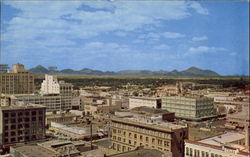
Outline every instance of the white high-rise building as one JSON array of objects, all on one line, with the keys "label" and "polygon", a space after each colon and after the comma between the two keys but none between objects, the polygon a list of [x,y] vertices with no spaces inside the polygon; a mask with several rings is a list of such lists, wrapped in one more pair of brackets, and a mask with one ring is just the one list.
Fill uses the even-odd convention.
[{"label": "white high-rise building", "polygon": [[57,77],[52,75],[45,75],[45,79],[42,83],[41,88],[41,94],[44,95],[60,95],[61,97],[61,109],[63,110],[67,109],[71,109],[73,86],[71,83],[67,83],[63,81],[58,81]]},{"label": "white high-rise building", "polygon": [[45,77],[45,81],[44,79],[41,85],[41,93],[44,94],[59,94],[60,92],[60,86],[58,82],[57,77],[52,75],[47,75],[46,73]]}]

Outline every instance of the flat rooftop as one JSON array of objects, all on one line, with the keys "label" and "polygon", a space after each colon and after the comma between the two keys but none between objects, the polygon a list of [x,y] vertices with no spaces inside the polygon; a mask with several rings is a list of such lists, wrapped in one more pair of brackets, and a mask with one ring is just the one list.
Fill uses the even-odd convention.
[{"label": "flat rooftop", "polygon": [[37,145],[25,145],[21,146],[14,146],[13,148],[17,151],[26,156],[33,157],[56,157],[56,153],[52,152],[54,151],[49,150]]},{"label": "flat rooftop", "polygon": [[46,109],[46,107],[41,105],[27,104],[25,105],[16,105],[6,106],[2,106],[1,105],[0,110],[6,111],[11,110],[24,110],[29,109],[27,110],[32,109]]},{"label": "flat rooftop", "polygon": [[172,130],[187,128],[186,126],[183,126],[170,123],[164,122],[156,122],[154,123],[148,122],[145,120],[141,118],[112,118],[112,121],[125,124],[137,126],[148,128],[153,130],[157,130],[167,132],[165,131],[170,132],[174,131]]},{"label": "flat rooftop", "polygon": [[162,98],[154,97],[130,97],[130,99],[136,99],[149,100],[160,100]]},{"label": "flat rooftop", "polygon": [[153,149],[141,149],[137,150],[134,150],[127,152],[116,154],[107,156],[110,157],[162,157],[164,153],[161,152],[157,150]]},{"label": "flat rooftop", "polygon": [[234,141],[245,139],[245,135],[240,133],[229,132],[224,134],[223,134],[209,138],[198,141],[204,143],[205,143],[218,146],[222,146],[224,144],[230,143]]},{"label": "flat rooftop", "polygon": [[168,113],[172,113],[166,110],[158,109],[145,106],[139,106],[141,107],[136,107],[131,109],[130,111],[133,112],[140,112],[141,113],[142,112],[150,114],[157,114]]}]

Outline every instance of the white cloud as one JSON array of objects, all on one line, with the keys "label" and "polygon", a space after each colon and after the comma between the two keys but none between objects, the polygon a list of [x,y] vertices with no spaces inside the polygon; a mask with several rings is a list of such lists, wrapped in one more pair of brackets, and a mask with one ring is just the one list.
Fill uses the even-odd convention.
[{"label": "white cloud", "polygon": [[[145,28],[158,28],[161,24],[162,21],[177,20],[186,18],[192,15],[192,9],[195,8],[196,12],[200,14],[199,7],[191,6],[189,2],[181,1],[176,2],[164,1],[150,2],[152,1],[141,1],[133,2],[125,1],[113,2],[103,1],[105,2],[97,1],[93,2],[89,1],[4,1],[3,3],[17,9],[18,11],[13,18],[4,23],[5,30],[1,32],[1,42],[6,42],[4,50],[13,56],[30,55],[31,52],[38,53],[48,52],[46,54],[47,58],[53,54],[62,54],[60,51],[71,53],[79,52],[80,53],[88,53],[88,49],[92,52],[127,52],[131,51],[128,46],[111,43],[91,42],[93,38],[103,34],[113,33],[119,36],[125,36],[129,33],[144,29]],[[162,34],[151,32],[140,39],[136,39],[131,42],[138,43],[145,42],[149,37],[152,41],[156,41],[162,38]],[[164,37],[171,38],[179,38],[185,36],[179,33],[173,33],[167,32]],[[84,9],[83,5],[90,7],[90,10]],[[82,42],[86,42],[86,44],[81,44]]]},{"label": "white cloud", "polygon": [[196,10],[198,12],[196,13],[207,15],[209,14],[209,11],[205,8],[203,8],[200,4],[200,3],[195,2],[191,2],[190,5],[190,7]]},{"label": "white cloud", "polygon": [[160,36],[161,37],[159,33],[150,32],[148,33],[139,35],[138,38],[138,39],[145,40],[149,40],[147,39],[155,41],[159,40]]},{"label": "white cloud", "polygon": [[[42,35],[60,35],[64,37],[67,36],[73,38],[88,38],[103,33],[114,31],[133,31],[136,29],[143,28],[144,25],[154,25],[156,26],[160,23],[159,20],[163,20],[182,19],[191,16],[190,9],[194,7],[187,2],[159,2],[161,1],[154,2],[146,1],[128,2],[124,1],[114,2],[102,2],[98,1],[94,2],[80,1],[55,1],[51,2],[45,1],[7,1],[5,3],[21,11],[18,15],[9,22],[9,26],[4,34],[11,38],[15,35],[15,39],[23,39],[25,32],[29,33],[27,36],[31,35],[30,38]],[[86,5],[100,10],[95,11],[89,11],[80,9],[82,5]],[[117,35],[124,36],[125,34],[121,32]]]},{"label": "white cloud", "polygon": [[157,45],[153,47],[155,50],[166,50],[170,48],[171,47],[165,44],[160,44],[162,45]]},{"label": "white cloud", "polygon": [[192,41],[196,42],[197,41],[203,41],[208,39],[208,37],[206,36],[202,36],[198,37],[194,37],[193,36]]},{"label": "white cloud", "polygon": [[164,34],[163,32],[163,37],[168,38],[172,38],[173,39],[177,38],[181,38],[185,37],[185,35],[180,33],[172,32],[165,32]]},{"label": "white cloud", "polygon": [[138,43],[142,43],[146,41],[141,39],[135,39],[137,40],[133,40],[132,42],[137,44]]},{"label": "white cloud", "polygon": [[115,33],[116,36],[123,37],[127,36],[127,33],[119,31]]},{"label": "white cloud", "polygon": [[188,51],[188,54],[195,54],[208,53],[222,51],[227,51],[227,49],[223,48],[214,47],[200,46],[198,47],[190,47]]}]

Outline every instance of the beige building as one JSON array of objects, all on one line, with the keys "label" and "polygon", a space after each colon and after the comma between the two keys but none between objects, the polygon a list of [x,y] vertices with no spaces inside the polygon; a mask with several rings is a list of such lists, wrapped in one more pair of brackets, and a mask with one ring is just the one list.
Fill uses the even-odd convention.
[{"label": "beige building", "polygon": [[46,108],[42,106],[33,105],[17,106],[13,106],[15,105],[11,106],[6,106],[0,107],[0,145],[3,147],[7,146],[7,145],[16,143],[21,142],[32,141],[40,139],[43,139],[45,136],[45,114]]},{"label": "beige building", "polygon": [[29,71],[24,69],[24,65],[20,64],[15,64],[17,65],[13,65],[12,70],[6,73],[0,73],[0,95],[1,93],[8,94],[29,94],[34,92],[34,75],[29,72]]},{"label": "beige building", "polygon": [[62,110],[69,109],[71,109],[72,103],[73,89],[73,85],[71,83],[67,83],[63,81],[58,81],[57,77],[52,75],[45,75],[45,80],[43,80],[41,87],[41,94],[46,95],[50,95],[59,94],[61,97],[61,104]]},{"label": "beige building", "polygon": [[144,146],[145,148],[156,149],[164,153],[166,157],[179,157],[184,156],[184,140],[188,138],[188,128],[184,126],[181,126],[169,123],[155,123],[153,124],[149,122],[144,121],[138,118],[112,118],[112,148],[118,152],[124,152],[128,151],[133,150],[140,146]]},{"label": "beige building", "polygon": [[74,122],[75,121],[79,118],[81,117],[79,116],[69,112],[64,112],[66,113],[58,113],[46,114],[46,125],[50,127],[51,126],[51,122],[61,123],[65,124]]},{"label": "beige building", "polygon": [[213,104],[214,103],[213,99],[204,97],[194,96],[169,96],[167,97],[162,97],[162,109],[168,110],[170,112],[174,112],[176,117],[192,120],[200,120],[213,117],[215,116],[216,111]]},{"label": "beige building", "polygon": [[153,108],[161,108],[161,99],[157,98],[153,98],[141,97],[132,97],[134,98],[129,98],[129,109],[131,109],[136,107],[145,106]]},{"label": "beige building", "polygon": [[226,133],[224,134],[205,139],[198,141],[186,140],[185,143],[185,157],[249,157],[250,153],[249,154],[248,149],[245,145],[245,135],[240,133]]},{"label": "beige building", "polygon": [[121,109],[121,105],[117,104],[119,105],[103,104],[93,104],[89,105],[85,105],[84,107],[84,111],[86,115],[94,115],[100,113],[113,113],[118,110]]},{"label": "beige building", "polygon": [[44,95],[34,94],[36,95],[30,94],[26,94],[28,95],[15,95],[11,96],[11,104],[17,104],[30,103],[35,104],[42,105],[46,107],[46,111],[49,112],[58,111],[66,109],[71,109],[71,104],[62,104],[62,96],[58,95],[60,94],[48,95]]},{"label": "beige building", "polygon": [[246,127],[244,126],[248,124],[249,126],[250,122],[250,116],[249,107],[243,107],[243,108],[241,112],[237,112],[232,114],[227,114],[227,124],[229,124],[229,125],[241,128],[242,128]]}]

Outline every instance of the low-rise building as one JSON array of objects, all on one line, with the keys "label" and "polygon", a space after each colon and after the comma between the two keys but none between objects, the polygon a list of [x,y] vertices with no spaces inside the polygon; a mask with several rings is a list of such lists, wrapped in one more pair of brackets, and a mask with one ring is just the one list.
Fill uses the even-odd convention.
[{"label": "low-rise building", "polygon": [[56,113],[55,112],[51,114],[46,114],[46,125],[50,127],[51,126],[51,122],[64,123],[71,123],[75,121],[77,121],[78,118],[82,116],[78,115],[76,115],[72,113],[68,112]]},{"label": "low-rise building", "polygon": [[186,126],[182,126],[169,123],[159,122],[155,123],[151,123],[151,121],[145,121],[144,119],[136,118],[112,118],[112,148],[118,152],[124,152],[136,149],[137,147],[144,146],[145,148],[156,149],[164,153],[166,157],[179,157],[184,155],[184,139],[188,139],[188,129]]},{"label": "low-rise building", "polygon": [[[91,150],[90,145],[84,142],[78,141],[73,141],[75,142],[70,141],[58,140],[49,140],[51,141],[46,141],[37,143],[21,144],[13,146],[11,146],[10,151],[10,153],[11,157],[64,157],[68,156],[73,157],[85,157],[80,153]],[[93,147],[94,150],[97,147]]]},{"label": "low-rise building", "polygon": [[142,107],[137,107],[130,110],[123,110],[115,112],[115,116],[120,118],[129,117],[140,118],[144,118],[146,120],[154,122],[160,121],[166,121],[173,122],[175,118],[175,114],[173,112],[169,112],[165,110],[157,109],[144,106],[140,106]]},{"label": "low-rise building", "polygon": [[140,147],[137,149],[126,152],[110,155],[105,156],[108,157],[166,157],[163,155],[165,154],[160,151],[155,149],[146,149],[142,147],[141,149]]},{"label": "low-rise building", "polygon": [[84,108],[85,115],[94,115],[100,113],[113,113],[118,110],[121,109],[121,105],[117,104],[119,105],[103,104],[92,104],[90,105],[85,105]]},{"label": "low-rise building", "polygon": [[241,112],[237,112],[232,114],[227,114],[227,124],[231,125],[236,127],[243,128],[248,124],[249,126],[250,122],[250,115],[249,108],[247,107],[243,107],[242,111]]},{"label": "low-rise building", "polygon": [[249,148],[245,146],[245,136],[244,134],[236,133],[227,133],[213,137],[205,139],[199,141],[185,140],[185,157],[248,157],[250,154],[248,151]]},{"label": "low-rise building", "polygon": [[129,98],[129,109],[135,108],[136,107],[145,106],[153,108],[161,108],[161,99],[159,98],[153,98],[149,97],[151,98],[143,97],[131,97],[133,98]]},{"label": "low-rise building", "polygon": [[[46,111],[50,112],[63,110],[70,109],[71,109],[71,103],[63,104],[62,103],[62,96],[58,94],[40,95],[42,94],[27,94],[25,95],[15,95],[11,96],[11,104],[16,104],[29,103],[41,105],[45,106],[47,109]],[[71,99],[68,100],[71,101]]]},{"label": "low-rise building", "polygon": [[213,103],[213,99],[209,98],[194,96],[170,96],[166,97],[162,97],[162,108],[171,112],[174,112],[176,117],[191,120],[200,120],[210,118],[215,116],[216,110],[214,107]]}]

